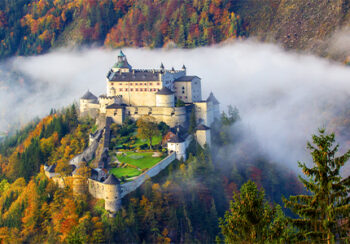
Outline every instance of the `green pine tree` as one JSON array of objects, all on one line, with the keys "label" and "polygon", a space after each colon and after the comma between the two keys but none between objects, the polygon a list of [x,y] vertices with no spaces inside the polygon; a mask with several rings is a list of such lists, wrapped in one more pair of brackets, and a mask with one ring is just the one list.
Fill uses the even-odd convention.
[{"label": "green pine tree", "polygon": [[197,125],[196,119],[195,108],[193,107],[190,117],[188,132],[191,134],[194,134],[196,129]]},{"label": "green pine tree", "polygon": [[[259,190],[256,184],[251,181],[249,181],[241,187],[239,194],[235,193],[233,197],[233,201],[230,202],[230,208],[225,214],[224,219],[220,218],[219,221],[222,235],[223,235],[225,243],[267,243],[278,242],[282,243],[288,241],[292,241],[291,238],[292,231],[285,216],[282,211],[279,205],[271,208],[268,202],[264,200],[265,195],[264,190]],[[220,237],[216,239],[220,242]]]},{"label": "green pine tree", "polygon": [[350,177],[344,178],[340,175],[340,170],[350,157],[350,150],[343,155],[336,157],[339,145],[334,145],[335,139],[335,134],[326,134],[324,129],[319,129],[319,135],[313,135],[313,146],[309,141],[306,146],[311,152],[313,163],[312,167],[308,167],[305,163],[297,163],[307,178],[298,177],[306,188],[312,194],[292,196],[288,199],[284,199],[285,205],[298,215],[300,218],[292,221],[300,230],[300,238],[310,241],[334,243],[336,239],[350,240],[349,233],[349,227],[344,226],[344,221],[347,222],[350,215]]}]

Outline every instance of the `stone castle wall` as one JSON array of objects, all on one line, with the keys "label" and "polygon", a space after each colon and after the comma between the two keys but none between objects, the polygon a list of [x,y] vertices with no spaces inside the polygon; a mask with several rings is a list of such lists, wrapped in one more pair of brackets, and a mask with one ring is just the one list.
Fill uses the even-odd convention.
[{"label": "stone castle wall", "polygon": [[122,108],[116,109],[109,109],[107,112],[107,116],[112,118],[114,123],[120,124],[124,121],[125,117],[129,117],[134,120],[138,119],[145,115],[149,115],[155,118],[156,122],[164,122],[171,127],[178,125],[184,125],[187,119],[186,114],[186,107],[147,107],[143,106],[141,107],[125,107],[124,110]]},{"label": "stone castle wall", "polygon": [[142,174],[132,181],[120,185],[120,190],[121,192],[120,197],[122,198],[126,195],[135,190],[139,187],[148,179],[155,176],[161,171],[164,169],[172,162],[176,159],[176,157],[175,153],[172,153],[160,162],[147,171]]},{"label": "stone castle wall", "polygon": [[84,161],[88,162],[94,158],[96,150],[98,146],[100,140],[102,136],[103,130],[98,130],[95,134],[93,138],[92,137],[91,142],[88,148],[84,150],[84,152],[76,156],[72,159],[70,160],[69,164],[74,165],[77,167],[80,162]]},{"label": "stone castle wall", "polygon": [[89,192],[94,198],[99,199],[104,199],[105,197],[105,184],[102,184],[104,183],[92,179],[88,179],[88,186]]},{"label": "stone castle wall", "polygon": [[148,179],[157,175],[161,171],[167,167],[170,163],[174,161],[176,156],[175,153],[172,153],[150,169],[142,174],[132,181],[123,184],[109,185],[92,179],[88,179],[88,190],[91,195],[95,198],[100,199],[105,199],[105,206],[106,210],[113,212],[117,211],[120,207],[121,203],[121,199],[128,194],[135,190],[139,187]]}]

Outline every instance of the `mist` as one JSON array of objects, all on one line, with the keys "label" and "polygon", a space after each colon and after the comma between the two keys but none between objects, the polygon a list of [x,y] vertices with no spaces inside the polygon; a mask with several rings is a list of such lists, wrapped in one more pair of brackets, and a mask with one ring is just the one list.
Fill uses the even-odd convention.
[{"label": "mist", "polygon": [[[297,161],[309,160],[306,141],[311,139],[311,134],[316,133],[318,128],[326,126],[331,131],[337,129],[329,125],[338,113],[342,113],[350,95],[350,68],[313,56],[287,52],[275,45],[247,41],[188,50],[170,49],[152,50],[127,48],[123,50],[133,68],[159,68],[161,62],[169,69],[180,69],[185,63],[188,75],[196,75],[202,78],[202,96],[205,100],[212,90],[220,102],[222,111],[230,104],[238,108],[242,119],[236,130],[240,130],[246,141],[252,140],[267,157],[295,169]],[[105,75],[116,60],[119,50],[91,49],[82,49],[78,50],[62,49],[48,54],[34,57],[17,57],[2,63],[0,67],[0,130],[5,130],[12,124],[19,121],[23,123],[36,116],[48,114],[51,108],[60,108],[78,100],[88,89],[98,96],[106,91]],[[340,135],[339,141],[347,148],[348,135]],[[257,149],[253,147],[249,149],[253,152]]]}]

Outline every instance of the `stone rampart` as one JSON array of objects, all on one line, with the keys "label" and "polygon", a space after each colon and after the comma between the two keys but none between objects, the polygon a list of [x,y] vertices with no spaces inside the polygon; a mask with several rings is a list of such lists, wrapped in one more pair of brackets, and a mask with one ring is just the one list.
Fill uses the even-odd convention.
[{"label": "stone rampart", "polygon": [[93,159],[95,155],[95,153],[99,143],[100,138],[101,140],[103,130],[99,130],[91,140],[91,142],[88,148],[84,150],[84,152],[76,156],[72,159],[70,160],[69,164],[74,165],[78,168],[80,162],[85,161],[87,162]]},{"label": "stone rampart", "polygon": [[105,184],[104,184],[101,182],[95,180],[89,179],[88,178],[89,193],[95,198],[100,199],[104,199],[105,197]]},{"label": "stone rampart", "polygon": [[174,161],[176,157],[175,153],[172,153],[150,169],[143,173],[135,179],[133,181],[122,184],[121,185],[121,198],[122,198],[126,195],[135,190],[139,187],[148,179],[155,176],[161,171],[167,167],[170,163]]}]

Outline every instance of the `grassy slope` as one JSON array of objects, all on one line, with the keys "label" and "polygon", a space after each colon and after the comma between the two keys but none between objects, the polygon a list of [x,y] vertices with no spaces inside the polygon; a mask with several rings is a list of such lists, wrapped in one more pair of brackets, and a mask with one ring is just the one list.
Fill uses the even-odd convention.
[{"label": "grassy slope", "polygon": [[125,168],[114,168],[109,171],[116,176],[117,178],[126,177],[127,175],[127,178],[137,176],[141,174],[142,172],[136,169],[129,167]]},{"label": "grassy slope", "polygon": [[[146,152],[140,153],[128,152],[126,153],[127,155],[125,156],[119,155],[118,158],[119,161],[125,163],[136,166],[137,167],[141,169],[148,169],[152,167],[163,159],[163,157],[152,157],[153,153],[154,152]],[[142,158],[139,158],[139,156],[141,157],[142,155]]]}]

